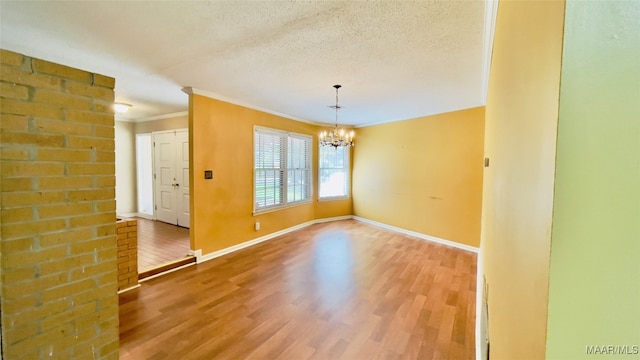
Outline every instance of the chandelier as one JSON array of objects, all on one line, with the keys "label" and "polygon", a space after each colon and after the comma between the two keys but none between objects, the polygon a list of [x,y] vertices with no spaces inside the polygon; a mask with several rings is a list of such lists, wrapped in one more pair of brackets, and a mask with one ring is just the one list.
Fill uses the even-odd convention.
[{"label": "chandelier", "polygon": [[355,145],[353,140],[354,134],[352,130],[348,133],[342,128],[338,128],[338,110],[341,108],[338,103],[338,89],[341,88],[341,85],[336,85],[332,86],[336,89],[336,106],[328,106],[335,109],[335,127],[330,129],[326,131],[321,132],[320,137],[320,144],[323,146],[332,146],[336,148],[341,147],[349,147]]}]

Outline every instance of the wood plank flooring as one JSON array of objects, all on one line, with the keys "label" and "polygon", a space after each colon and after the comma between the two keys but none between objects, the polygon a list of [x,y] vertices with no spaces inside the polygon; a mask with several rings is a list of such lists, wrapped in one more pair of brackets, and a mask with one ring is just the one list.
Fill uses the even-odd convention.
[{"label": "wood plank flooring", "polygon": [[314,225],[234,253],[144,282],[141,288],[120,294],[120,359],[442,359],[474,359],[474,346],[476,254],[424,241],[353,220]]},{"label": "wood plank flooring", "polygon": [[157,221],[136,217],[138,229],[138,269],[139,273],[182,258],[188,255],[190,248],[189,229]]}]

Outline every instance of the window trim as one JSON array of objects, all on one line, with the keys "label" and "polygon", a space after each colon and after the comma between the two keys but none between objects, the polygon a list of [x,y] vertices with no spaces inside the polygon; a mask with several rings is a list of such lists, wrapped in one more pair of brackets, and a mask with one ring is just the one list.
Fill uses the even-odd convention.
[{"label": "window trim", "polygon": [[[346,180],[346,194],[337,196],[329,196],[321,197],[321,176],[322,176],[321,172],[324,168],[321,167],[322,162],[321,155],[321,149],[323,145],[319,144],[318,151],[318,201],[329,201],[349,199],[351,196],[351,147],[346,148],[345,158]],[[331,169],[337,169],[335,168],[328,168]]]},{"label": "window trim", "polygon": [[[311,203],[314,197],[313,174],[313,148],[314,138],[309,135],[254,125],[252,142],[253,152],[253,178],[252,182],[253,196],[252,214],[255,215],[267,213],[306,204]],[[281,204],[263,207],[259,209],[255,207],[257,202],[256,195],[256,150],[255,143],[257,133],[270,134],[280,136],[286,136],[285,145],[285,151],[284,173],[282,181],[283,203]],[[307,199],[290,202],[288,200],[288,173],[290,169],[288,167],[288,154],[289,138],[307,141],[309,145],[308,166],[309,175],[308,194]]]}]

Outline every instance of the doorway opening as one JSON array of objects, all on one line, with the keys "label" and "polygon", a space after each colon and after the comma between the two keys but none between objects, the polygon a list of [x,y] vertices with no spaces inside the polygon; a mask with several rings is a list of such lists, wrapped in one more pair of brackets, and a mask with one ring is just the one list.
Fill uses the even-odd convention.
[{"label": "doorway opening", "polygon": [[190,255],[189,212],[189,149],[187,128],[141,134],[136,134],[136,146],[138,218],[138,264],[139,280],[195,261],[194,257]]}]

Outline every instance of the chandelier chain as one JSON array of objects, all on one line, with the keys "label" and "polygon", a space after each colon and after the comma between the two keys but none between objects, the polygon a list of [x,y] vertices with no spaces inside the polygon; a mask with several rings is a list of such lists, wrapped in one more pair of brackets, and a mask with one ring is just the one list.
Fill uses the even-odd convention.
[{"label": "chandelier chain", "polygon": [[342,147],[349,147],[355,145],[353,140],[354,132],[347,133],[344,129],[340,129],[338,126],[338,110],[341,109],[339,104],[339,89],[342,85],[336,85],[332,86],[336,89],[336,102],[335,106],[329,106],[335,109],[335,127],[327,131],[323,131],[320,135],[320,144],[323,146],[331,146],[335,148]]}]

